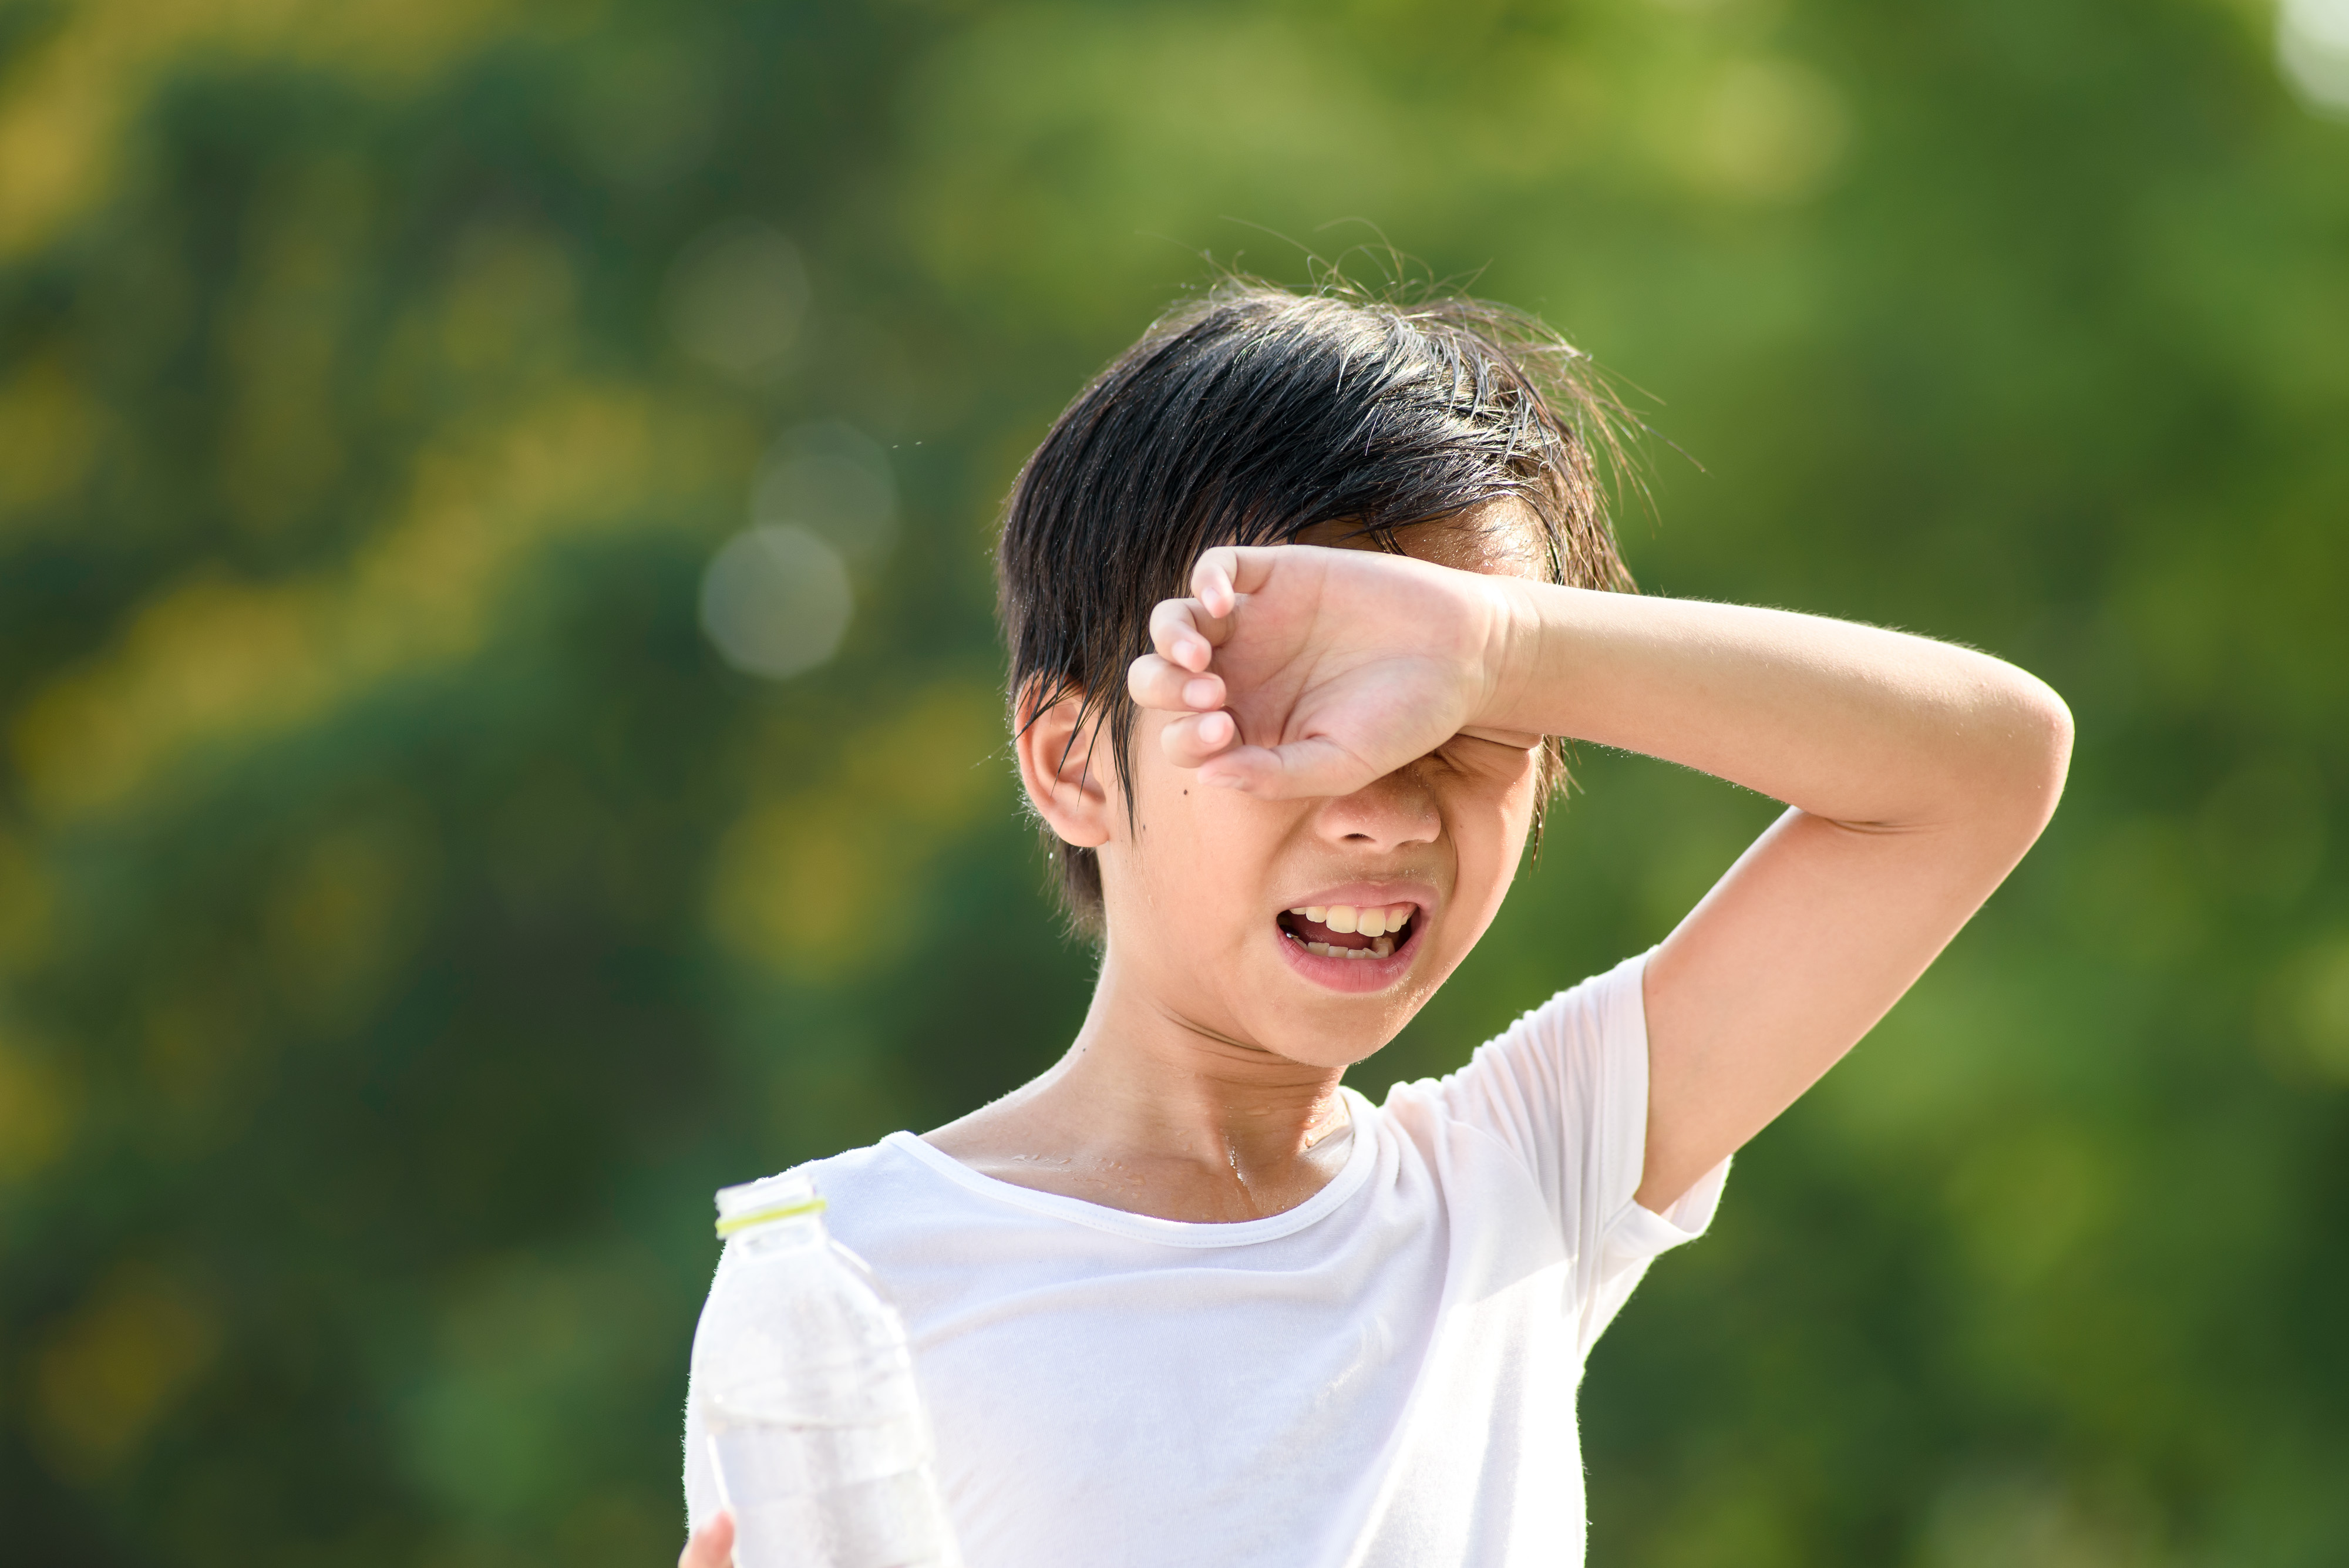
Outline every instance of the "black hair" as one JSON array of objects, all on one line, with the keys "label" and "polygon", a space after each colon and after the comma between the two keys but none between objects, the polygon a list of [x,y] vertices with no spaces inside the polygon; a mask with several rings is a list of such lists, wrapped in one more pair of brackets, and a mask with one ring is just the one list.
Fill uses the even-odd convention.
[{"label": "black hair", "polygon": [[[1593,449],[1619,457],[1614,428],[1623,408],[1569,343],[1526,314],[1461,296],[1402,302],[1356,296],[1336,287],[1304,296],[1238,278],[1163,317],[1074,399],[1023,467],[1008,503],[998,556],[999,609],[1009,647],[1013,726],[1071,695],[1101,726],[1120,780],[1129,777],[1136,710],[1124,686],[1127,665],[1148,649],[1147,618],[1157,601],[1184,593],[1195,558],[1212,545],[1287,543],[1310,525],[1336,520],[1397,552],[1396,530],[1507,498],[1523,502],[1538,523],[1545,574],[1552,583],[1631,591],[1605,510]],[[1061,897],[1074,927],[1099,936],[1102,929],[1102,874],[1093,850],[1063,844],[1044,829]],[[1565,775],[1556,743],[1545,745],[1543,803]]]}]

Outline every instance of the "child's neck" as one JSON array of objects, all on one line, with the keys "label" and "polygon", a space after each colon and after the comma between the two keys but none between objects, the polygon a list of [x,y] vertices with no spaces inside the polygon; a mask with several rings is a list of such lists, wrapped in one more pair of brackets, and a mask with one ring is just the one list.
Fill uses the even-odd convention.
[{"label": "child's neck", "polygon": [[930,1143],[986,1176],[1133,1212],[1204,1223],[1244,1220],[1286,1211],[1317,1192],[1343,1168],[1350,1145],[1350,1122],[1339,1085],[1343,1069],[1311,1065],[1216,1034],[1106,961],[1087,1017],[1071,1048],[1053,1068],[1004,1099],[926,1136]]}]

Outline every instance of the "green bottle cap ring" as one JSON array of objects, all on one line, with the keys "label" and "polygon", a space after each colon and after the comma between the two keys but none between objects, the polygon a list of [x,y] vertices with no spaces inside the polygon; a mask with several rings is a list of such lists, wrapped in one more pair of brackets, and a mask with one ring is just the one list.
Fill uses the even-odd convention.
[{"label": "green bottle cap ring", "polygon": [[808,1201],[771,1207],[719,1219],[714,1226],[717,1236],[723,1239],[750,1226],[771,1220],[823,1211],[826,1207],[826,1200],[820,1197]]}]

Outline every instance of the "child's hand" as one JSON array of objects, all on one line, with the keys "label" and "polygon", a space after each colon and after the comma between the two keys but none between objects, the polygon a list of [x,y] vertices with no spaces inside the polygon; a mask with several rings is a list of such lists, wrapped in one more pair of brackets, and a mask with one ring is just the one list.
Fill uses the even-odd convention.
[{"label": "child's hand", "polygon": [[1131,666],[1128,687],[1138,705],[1177,715],[1163,732],[1162,744],[1174,764],[1198,768],[1202,780],[1268,798],[1346,795],[1466,733],[1529,749],[1540,736],[1479,726],[1495,708],[1511,648],[1537,620],[1513,611],[1513,581],[1366,550],[1288,545],[1276,547],[1220,546],[1204,553],[1191,574],[1194,597],[1162,601],[1151,616],[1152,651]]},{"label": "child's hand", "polygon": [[678,1560],[678,1568],[730,1568],[735,1531],[730,1512],[721,1511],[708,1523],[691,1534]]}]

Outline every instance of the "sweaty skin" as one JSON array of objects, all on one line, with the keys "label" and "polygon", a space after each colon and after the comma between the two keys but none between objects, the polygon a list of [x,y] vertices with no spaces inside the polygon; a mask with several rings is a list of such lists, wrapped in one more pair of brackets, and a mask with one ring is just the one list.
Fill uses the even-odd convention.
[{"label": "sweaty skin", "polygon": [[[1664,941],[1644,971],[1651,1073],[1641,1205],[1661,1211],[1787,1106],[1884,1014],[2027,850],[2054,810],[2069,761],[2071,717],[2052,690],[1995,658],[1912,636],[1788,612],[1561,587],[1537,580],[1531,520],[1506,504],[1403,532],[1404,556],[1340,547],[1334,527],[1288,547],[1211,549],[1195,566],[1189,596],[1158,605],[1128,687],[1141,708],[1131,780],[1122,780],[1073,701],[1021,704],[1017,755],[1030,801],[1062,840],[1100,852],[1108,929],[1095,995],[1078,1036],[1054,1068],[1001,1100],[926,1136],[943,1151],[997,1179],[1188,1222],[1248,1220],[1302,1203],[1342,1168],[1350,1132],[1338,1087],[1343,1069],[1389,1042],[1485,933],[1515,875],[1534,809],[1537,738],[1550,733],[1654,755],[1736,782],[1789,805]],[[1406,906],[1400,939],[1386,958],[1317,954],[1306,942],[1361,944],[1361,911]],[[688,1542],[682,1568],[719,1568],[731,1547],[713,1525]]]},{"label": "sweaty skin", "polygon": [[[1195,566],[1191,597],[1161,604],[1128,684],[1142,708],[1133,779],[1139,828],[1130,826],[1118,780],[1063,701],[1038,715],[1018,748],[1030,798],[1063,839],[1100,850],[1110,932],[1093,1005],[1067,1056],[1033,1084],[929,1137],[942,1149],[998,1178],[1161,1217],[1218,1221],[1276,1212],[1309,1197],[1341,1164],[1340,1073],[1388,1041],[1484,934],[1514,874],[1532,813],[1537,738],[1552,733],[1657,755],[1766,793],[1791,806],[1666,940],[1646,971],[1652,1085],[1642,1204],[1661,1210],[1786,1106],[1886,1012],[2032,844],[2055,804],[2069,755],[2070,715],[2046,686],[1996,659],[1920,638],[1787,612],[1559,587],[1536,578],[1530,519],[1504,506],[1405,533],[1406,556],[1311,545],[1209,551]],[[1302,905],[1416,903],[1408,961],[1367,991],[1300,966],[1282,917]]]},{"label": "sweaty skin", "polygon": [[[1451,735],[1357,786],[1323,798],[1260,798],[1210,784],[1172,756],[1163,737],[1179,714],[1159,711],[1141,688],[1133,781],[1139,828],[1130,825],[1116,770],[1069,701],[1046,707],[1019,737],[1017,752],[1032,802],[1065,841],[1096,847],[1102,858],[1108,934],[1092,1007],[1070,1050],[1049,1073],[995,1104],[926,1136],[933,1144],[987,1176],[1137,1212],[1196,1221],[1248,1220],[1300,1204],[1345,1165],[1350,1135],[1338,1089],[1342,1070],[1391,1039],[1459,963],[1490,923],[1515,873],[1536,801],[1535,737]],[[1474,519],[1407,530],[1405,547],[1464,582],[1489,573],[1536,574],[1537,558],[1521,528]],[[1333,912],[1410,908],[1393,960],[1350,963],[1305,952],[1297,937],[1328,938]],[[1299,553],[1378,561],[1368,550],[1314,548]],[[1211,674],[1196,696],[1222,702],[1222,678]]]}]

